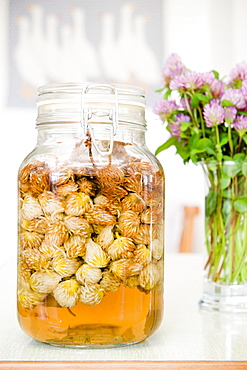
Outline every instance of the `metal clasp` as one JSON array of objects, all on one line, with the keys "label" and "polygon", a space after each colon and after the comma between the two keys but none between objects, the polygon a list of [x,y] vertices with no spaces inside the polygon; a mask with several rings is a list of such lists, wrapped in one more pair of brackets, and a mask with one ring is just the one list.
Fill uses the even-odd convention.
[{"label": "metal clasp", "polygon": [[[118,95],[116,89],[113,85],[107,84],[101,84],[91,83],[86,86],[82,89],[81,96],[81,125],[84,130],[85,135],[89,131],[95,148],[99,154],[103,156],[111,154],[113,149],[113,137],[117,134],[118,118]],[[98,146],[94,134],[93,129],[89,121],[93,116],[102,117],[108,117],[112,124],[110,124],[108,128],[110,132],[110,136],[109,141],[110,142],[109,149],[103,152]],[[107,110],[103,109],[100,114],[97,108],[88,107],[85,103],[85,94],[89,93],[90,89],[100,89],[100,95],[105,90],[114,95],[114,108],[113,108]]]}]

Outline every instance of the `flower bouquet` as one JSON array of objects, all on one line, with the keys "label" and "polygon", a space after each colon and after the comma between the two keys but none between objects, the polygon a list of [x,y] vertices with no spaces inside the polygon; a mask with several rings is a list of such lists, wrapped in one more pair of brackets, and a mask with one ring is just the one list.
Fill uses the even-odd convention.
[{"label": "flower bouquet", "polygon": [[189,161],[201,164],[205,173],[208,187],[205,203],[205,241],[207,253],[207,260],[205,266],[206,295],[201,302],[205,305],[215,309],[238,312],[247,312],[247,63],[241,63],[231,70],[227,81],[220,79],[218,72],[214,71],[203,73],[194,72],[185,67],[178,55],[172,54],[168,59],[163,69],[163,88],[158,91],[163,93],[163,98],[156,103],[153,110],[166,124],[166,128],[170,134],[170,138],[156,150],[157,154],[173,145],[185,163]]}]

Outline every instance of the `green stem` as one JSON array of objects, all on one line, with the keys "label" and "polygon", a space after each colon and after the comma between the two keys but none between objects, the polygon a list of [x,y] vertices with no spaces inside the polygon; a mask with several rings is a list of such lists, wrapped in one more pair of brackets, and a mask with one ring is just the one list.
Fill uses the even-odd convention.
[{"label": "green stem", "polygon": [[192,111],[190,107],[188,99],[186,95],[184,95],[185,103],[186,103],[186,107],[188,111],[193,123],[195,127],[197,127],[197,123],[195,119]]},{"label": "green stem", "polygon": [[[219,134],[218,125],[216,125],[214,126],[215,130],[215,134],[216,144],[215,146],[216,150],[216,157],[217,161],[221,162],[223,157],[223,156],[220,143],[220,139]],[[220,166],[221,168],[221,165]]]},{"label": "green stem", "polygon": [[235,270],[232,279],[234,283],[237,280],[239,282],[241,281],[246,282],[245,278],[242,280],[242,271],[246,272],[246,263],[247,249],[247,245],[246,241],[243,248],[242,246],[243,240],[243,235],[246,236],[247,234],[247,212],[246,214],[245,212],[244,217],[243,227],[241,229],[238,225],[238,231],[239,237],[237,251],[239,252],[238,255],[238,262],[235,268]]},{"label": "green stem", "polygon": [[229,122],[228,127],[228,137],[230,152],[231,157],[233,157],[233,145],[231,131],[231,125]]},{"label": "green stem", "polygon": [[201,109],[198,107],[198,109],[200,117],[201,126],[203,137],[204,139],[205,137],[205,132],[204,119],[203,118]]}]

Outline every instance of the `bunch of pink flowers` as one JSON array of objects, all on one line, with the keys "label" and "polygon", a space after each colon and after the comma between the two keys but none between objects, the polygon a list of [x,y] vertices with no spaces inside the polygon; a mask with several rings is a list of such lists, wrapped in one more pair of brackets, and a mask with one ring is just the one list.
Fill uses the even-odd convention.
[{"label": "bunch of pink flowers", "polygon": [[166,122],[166,127],[170,134],[170,138],[162,145],[157,149],[156,154],[175,144],[178,153],[183,159],[185,163],[190,160],[197,162],[214,158],[219,161],[228,160],[237,154],[242,153],[247,154],[247,63],[245,62],[238,64],[232,69],[226,82],[219,78],[219,74],[215,71],[200,73],[189,70],[183,63],[180,57],[176,54],[172,54],[165,63],[163,70],[163,87],[160,91],[164,94],[162,99],[156,102],[153,108],[154,112],[159,115],[162,121]]}]

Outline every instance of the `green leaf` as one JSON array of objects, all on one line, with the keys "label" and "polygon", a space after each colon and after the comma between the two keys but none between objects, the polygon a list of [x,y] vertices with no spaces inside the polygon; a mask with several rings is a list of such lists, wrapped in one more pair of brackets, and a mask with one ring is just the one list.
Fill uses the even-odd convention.
[{"label": "green leaf", "polygon": [[195,148],[196,149],[199,138],[197,134],[193,134],[190,138],[188,144],[188,145],[191,149]]},{"label": "green leaf", "polygon": [[229,139],[228,138],[228,134],[224,134],[220,135],[220,146],[222,146],[228,143]]},{"label": "green leaf", "polygon": [[187,146],[183,146],[180,142],[177,141],[175,145],[176,146],[177,154],[179,154],[185,162],[189,157],[189,148]]},{"label": "green leaf", "polygon": [[174,136],[170,138],[163,144],[156,149],[155,154],[156,155],[163,151],[167,149],[171,146],[176,144],[177,140],[178,139]]},{"label": "green leaf", "polygon": [[[230,200],[225,200],[223,204],[222,211],[223,218],[224,220],[224,224],[227,225],[230,221],[231,223],[232,212],[233,204],[232,206],[232,201]],[[232,231],[228,230],[228,233]]]},{"label": "green leaf", "polygon": [[209,216],[215,211],[216,207],[217,197],[217,193],[215,192],[211,192],[207,195],[206,199],[206,203],[205,206],[206,216]]},{"label": "green leaf", "polygon": [[163,96],[163,97],[166,101],[171,94],[171,91],[173,90],[168,89],[167,90]]},{"label": "green leaf", "polygon": [[243,196],[238,197],[236,200],[235,200],[233,204],[236,211],[240,213],[244,213],[247,212],[247,197]]},{"label": "green leaf", "polygon": [[206,150],[209,155],[216,156],[216,152],[211,148],[207,148],[207,150]]},{"label": "green leaf", "polygon": [[247,111],[239,111],[238,114],[247,116]]},{"label": "green leaf", "polygon": [[181,130],[184,131],[185,131],[190,127],[191,123],[192,122],[181,122]]},{"label": "green leaf", "polygon": [[209,104],[209,98],[205,95],[201,93],[196,93],[197,98],[201,101],[207,104],[208,102]]},{"label": "green leaf", "polygon": [[196,93],[192,98],[190,102],[190,103],[193,108],[197,108],[199,104],[199,99]]},{"label": "green leaf", "polygon": [[155,92],[161,92],[165,89],[163,88],[155,90]]},{"label": "green leaf", "polygon": [[200,132],[199,128],[195,127],[191,127],[191,132],[192,132],[198,136]]},{"label": "green leaf", "polygon": [[234,105],[231,101],[227,100],[223,100],[221,103],[222,106],[225,107],[234,106]]},{"label": "green leaf", "polygon": [[206,138],[201,138],[203,139],[199,139],[196,145],[196,149],[205,151],[206,150],[213,147],[213,144],[210,139]]},{"label": "green leaf", "polygon": [[245,154],[243,153],[238,153],[234,155],[233,160],[236,161],[241,161],[242,162],[245,158]]},{"label": "green leaf", "polygon": [[228,200],[224,201],[224,203],[222,209],[223,214],[225,218],[229,216],[229,215],[232,210],[232,202],[229,200]]},{"label": "green leaf", "polygon": [[227,161],[230,162],[228,161],[232,162],[233,160],[233,158],[229,156],[225,156],[227,155],[223,156],[223,159],[226,163]]},{"label": "green leaf", "polygon": [[247,161],[243,162],[242,167],[242,172],[245,177],[247,177],[247,162],[245,162]]},{"label": "green leaf", "polygon": [[212,70],[212,72],[213,72],[216,79],[219,79],[219,74],[216,70]]},{"label": "green leaf", "polygon": [[231,182],[231,178],[226,176],[225,176],[221,178],[220,181],[220,186],[222,190],[228,188],[228,186],[229,186]]},{"label": "green leaf", "polygon": [[246,145],[247,143],[247,134],[244,134],[244,136],[242,138]]},{"label": "green leaf", "polygon": [[233,163],[224,163],[222,168],[223,172],[227,177],[231,177],[232,178],[236,176],[241,170],[241,163],[235,162],[231,162]]}]

